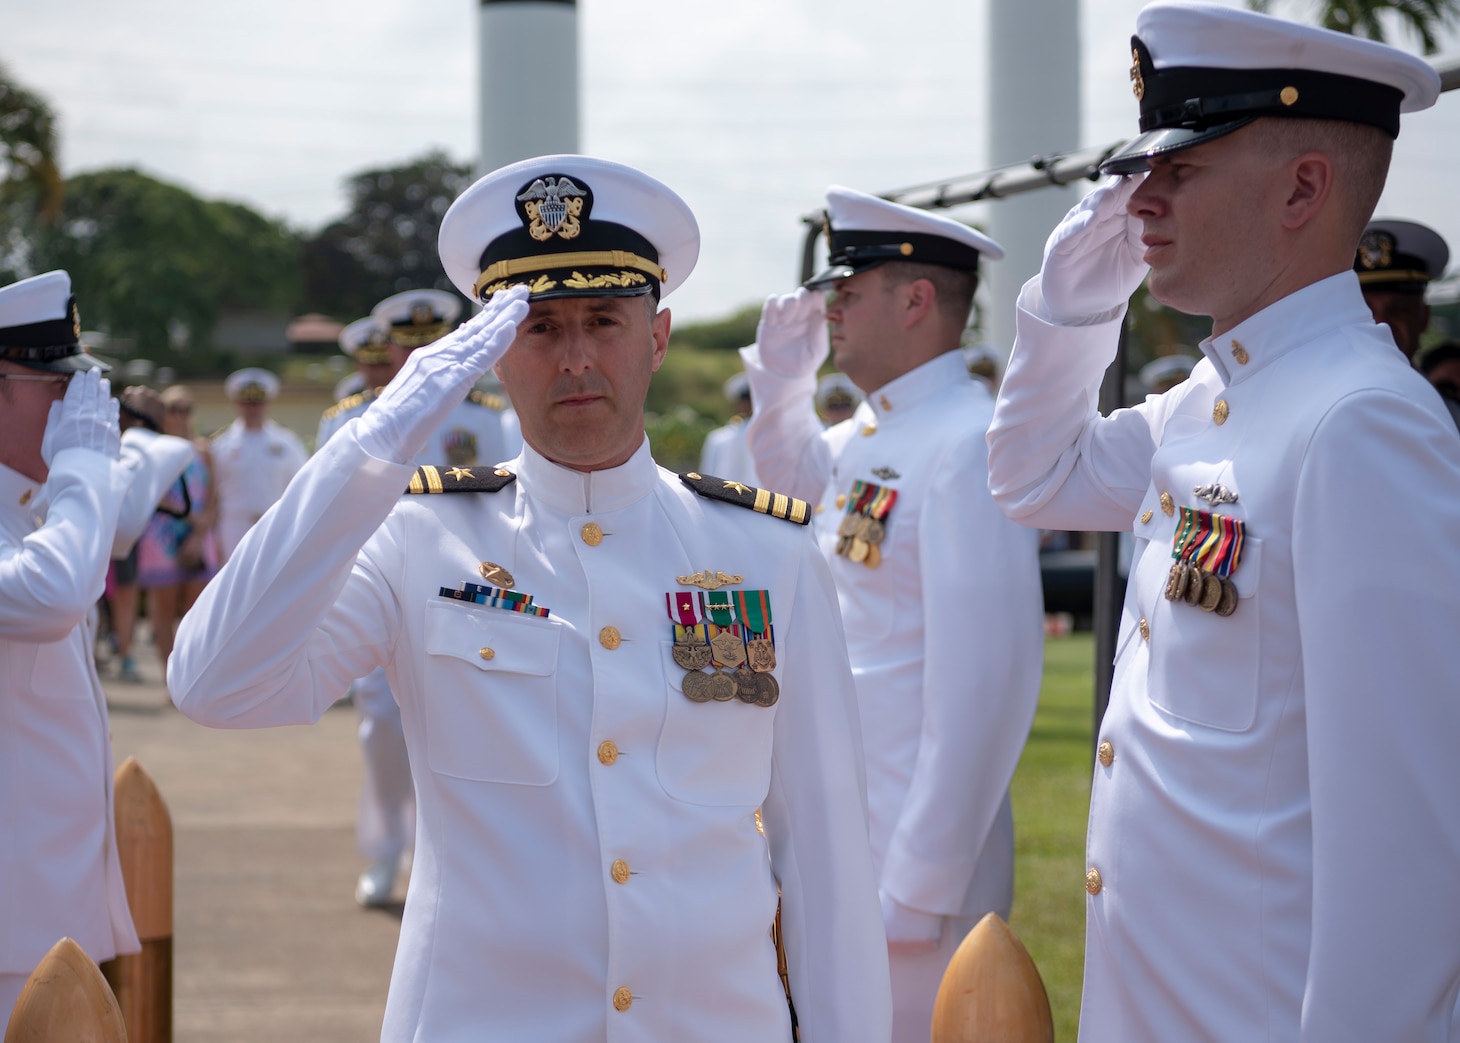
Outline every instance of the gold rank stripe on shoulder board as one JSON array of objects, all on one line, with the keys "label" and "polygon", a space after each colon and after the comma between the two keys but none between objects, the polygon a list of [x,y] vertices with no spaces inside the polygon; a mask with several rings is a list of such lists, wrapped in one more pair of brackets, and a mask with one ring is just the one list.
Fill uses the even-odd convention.
[{"label": "gold rank stripe on shoulder board", "polygon": [[508,407],[505,399],[498,395],[474,389],[468,393],[467,401],[500,413]]},{"label": "gold rank stripe on shoulder board", "polygon": [[431,465],[422,465],[415,470],[406,491],[406,495],[434,494],[464,492],[486,492],[495,493],[515,481],[516,475],[505,468],[461,467],[439,467]]},{"label": "gold rank stripe on shoulder board", "polygon": [[350,395],[342,399],[324,411],[322,419],[327,420],[332,419],[344,412],[364,403],[371,401],[375,394],[374,389],[367,390]]},{"label": "gold rank stripe on shoulder board", "polygon": [[809,524],[812,512],[807,502],[784,494],[751,487],[739,482],[693,472],[679,475],[682,482],[701,496],[751,509],[757,512],[802,525]]}]

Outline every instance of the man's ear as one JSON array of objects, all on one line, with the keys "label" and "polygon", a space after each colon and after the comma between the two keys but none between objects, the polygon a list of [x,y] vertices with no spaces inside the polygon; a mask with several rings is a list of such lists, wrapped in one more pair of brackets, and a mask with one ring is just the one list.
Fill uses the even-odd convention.
[{"label": "man's ear", "polygon": [[1286,230],[1295,231],[1303,227],[1333,202],[1335,175],[1333,162],[1325,153],[1315,151],[1302,154],[1289,162],[1289,185],[1283,205],[1282,224]]},{"label": "man's ear", "polygon": [[930,279],[919,278],[902,285],[902,326],[905,330],[910,329],[922,322],[937,308],[937,291]]},{"label": "man's ear", "polygon": [[670,334],[672,317],[669,309],[665,308],[656,313],[651,323],[651,335],[654,345],[654,351],[652,365],[652,371],[658,371],[666,355]]}]

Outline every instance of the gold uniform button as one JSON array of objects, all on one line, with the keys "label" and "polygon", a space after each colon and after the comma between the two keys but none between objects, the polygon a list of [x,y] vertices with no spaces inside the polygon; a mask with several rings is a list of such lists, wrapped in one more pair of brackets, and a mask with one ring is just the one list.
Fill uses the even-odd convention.
[{"label": "gold uniform button", "polygon": [[1231,349],[1233,356],[1239,365],[1246,365],[1250,360],[1250,355],[1243,345],[1235,339],[1231,341]]},{"label": "gold uniform button", "polygon": [[1148,509],[1139,517],[1142,524],[1148,524],[1151,520],[1154,512]]},{"label": "gold uniform button", "polygon": [[583,525],[580,531],[581,537],[584,543],[595,548],[602,543],[604,533],[601,526],[593,522],[588,522]]},{"label": "gold uniform button", "polygon": [[512,472],[505,469],[499,468],[494,471],[495,476],[506,478],[512,476]]},{"label": "gold uniform button", "polygon": [[866,424],[861,428],[860,433],[864,436],[870,436],[876,433],[877,429],[876,424]]},{"label": "gold uniform button", "polygon": [[835,505],[836,509],[840,510],[845,508],[847,501],[847,494],[837,494],[835,501]]},{"label": "gold uniform button", "polygon": [[600,630],[599,637],[600,644],[607,650],[614,650],[621,646],[622,640],[620,632],[618,629],[612,626],[606,626]]},{"label": "gold uniform button", "polygon": [[633,995],[630,989],[626,987],[621,987],[613,993],[613,1004],[616,1010],[620,1012],[625,1012],[632,1006],[633,1000]]},{"label": "gold uniform button", "polygon": [[1159,499],[1160,506],[1164,514],[1171,517],[1174,513],[1175,507],[1174,500],[1169,492],[1161,492]]},{"label": "gold uniform button", "polygon": [[1218,399],[1215,404],[1213,410],[1213,420],[1219,426],[1225,423],[1230,413],[1230,407],[1225,399]]},{"label": "gold uniform button", "polygon": [[1113,762],[1115,754],[1113,744],[1108,741],[1102,741],[1099,745],[1097,752],[1099,763],[1103,766],[1109,767]]},{"label": "gold uniform button", "polygon": [[481,659],[489,661],[495,658],[495,650],[489,647],[483,647],[479,649],[479,655]]},{"label": "gold uniform button", "polygon": [[1139,622],[1139,630],[1143,639],[1149,642],[1151,630],[1148,620],[1143,616]]},{"label": "gold uniform button", "polygon": [[1092,896],[1098,895],[1101,891],[1103,887],[1103,883],[1101,875],[1098,869],[1092,867],[1088,869],[1085,879],[1085,887],[1088,893]]},{"label": "gold uniform button", "polygon": [[615,860],[611,866],[611,875],[613,880],[617,883],[622,885],[627,883],[631,875],[627,862],[623,860]]},{"label": "gold uniform button", "polygon": [[606,766],[614,764],[618,758],[619,752],[618,748],[614,742],[610,740],[606,740],[599,745],[597,751],[597,756],[600,762]]}]

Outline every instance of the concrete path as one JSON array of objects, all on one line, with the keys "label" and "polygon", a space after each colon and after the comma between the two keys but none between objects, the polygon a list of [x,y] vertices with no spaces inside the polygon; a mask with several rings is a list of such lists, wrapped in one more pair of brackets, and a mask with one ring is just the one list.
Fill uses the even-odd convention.
[{"label": "concrete path", "polygon": [[138,641],[137,656],[146,684],[120,684],[106,679],[116,763],[135,755],[156,781],[171,810],[175,831],[174,1040],[178,1043],[367,1043],[378,1039],[402,906],[367,911],[354,904],[354,881],[364,864],[354,851],[354,822],[361,772],[354,711],[347,705],[333,707],[316,726],[233,732],[205,729],[180,716],[168,701],[151,647]]}]

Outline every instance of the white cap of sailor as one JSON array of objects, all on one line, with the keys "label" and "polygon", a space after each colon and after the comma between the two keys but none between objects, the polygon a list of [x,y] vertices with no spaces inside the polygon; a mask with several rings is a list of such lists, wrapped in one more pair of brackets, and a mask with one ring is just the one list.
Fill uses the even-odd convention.
[{"label": "white cap of sailor", "polygon": [[865,394],[842,372],[830,372],[818,378],[815,394],[815,405],[818,410],[835,409],[853,409],[865,399]]},{"label": "white cap of sailor", "polygon": [[1423,293],[1430,282],[1442,277],[1449,262],[1449,249],[1444,239],[1431,228],[1417,222],[1392,219],[1381,219],[1370,222],[1361,238],[1356,254],[1354,265],[1361,286],[1368,290],[1391,290],[1402,292]]},{"label": "white cap of sailor", "polygon": [[234,372],[227,377],[225,383],[225,395],[232,401],[242,403],[256,403],[274,399],[279,392],[280,384],[277,376],[268,370],[256,367],[249,367]]},{"label": "white cap of sailor", "polygon": [[998,243],[969,226],[951,218],[839,186],[831,186],[826,193],[827,203],[829,254],[828,266],[805,283],[809,289],[825,289],[838,280],[891,261],[933,264],[976,272],[980,258],[1001,259],[1005,252]]},{"label": "white cap of sailor", "polygon": [[436,341],[456,327],[462,311],[462,302],[454,295],[444,290],[430,289],[416,289],[395,294],[377,303],[371,312],[371,316],[386,325],[389,340],[404,349],[411,350]]},{"label": "white cap of sailor", "polygon": [[487,174],[463,192],[443,217],[438,246],[445,271],[459,290],[469,298],[483,303],[499,290],[516,285],[528,285],[533,300],[563,297],[666,296],[685,281],[697,262],[700,239],[698,225],[687,204],[667,186],[632,167],[580,155],[553,155],[521,161]]},{"label": "white cap of sailor", "polygon": [[1132,86],[1140,108],[1140,136],[1110,156],[1100,168],[1106,174],[1128,174],[1146,169],[1148,158],[1184,149],[1227,134],[1261,117],[1324,118],[1374,125],[1397,138],[1401,114],[1433,106],[1441,87],[1438,73],[1423,59],[1374,41],[1217,4],[1167,1],[1150,4],[1138,13],[1136,35],[1132,37]]},{"label": "white cap of sailor", "polygon": [[1157,357],[1143,366],[1138,373],[1138,379],[1148,393],[1160,394],[1185,381],[1189,376],[1197,361],[1194,357],[1182,354],[1173,354]]},{"label": "white cap of sailor", "polygon": [[384,365],[389,363],[388,344],[390,337],[389,327],[383,319],[373,315],[356,320],[344,327],[338,337],[338,343],[343,353],[363,365]]},{"label": "white cap of sailor", "polygon": [[0,287],[0,359],[38,370],[62,373],[78,372],[92,369],[109,370],[111,366],[89,353],[80,340],[81,326],[69,275],[65,270],[54,270]]}]

